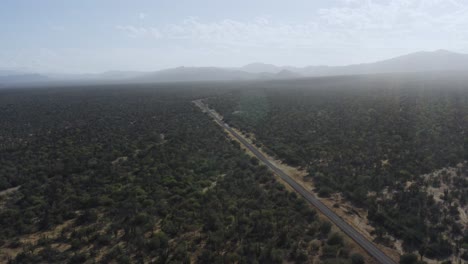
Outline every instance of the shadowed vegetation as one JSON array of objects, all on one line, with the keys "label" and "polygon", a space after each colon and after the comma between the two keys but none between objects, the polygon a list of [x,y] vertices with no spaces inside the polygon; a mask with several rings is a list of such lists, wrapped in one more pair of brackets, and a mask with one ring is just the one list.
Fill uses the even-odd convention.
[{"label": "shadowed vegetation", "polygon": [[[319,79],[276,82],[232,90],[224,95],[210,98],[205,101],[225,117],[227,122],[245,132],[255,134],[255,143],[262,146],[265,151],[280,158],[289,164],[307,169],[309,173],[307,178],[313,180],[318,194],[323,197],[338,192],[357,206],[368,209],[368,217],[377,228],[376,233],[379,241],[384,242],[389,239],[386,235],[390,234],[403,240],[405,249],[411,252],[417,249],[424,255],[431,258],[445,258],[460,250],[460,239],[467,236],[466,223],[460,219],[459,210],[467,210],[468,185],[466,160],[468,153],[468,87],[463,77],[393,75],[388,76],[317,78]],[[267,106],[262,108],[262,118],[257,118],[259,109],[256,105]],[[433,177],[422,176],[437,172]],[[440,195],[433,190],[442,190]]]},{"label": "shadowed vegetation", "polygon": [[223,90],[187,88],[174,86],[167,87],[87,87],[0,91],[0,124],[1,129],[0,174],[1,190],[21,185],[18,190],[3,198],[0,210],[0,261],[15,263],[107,263],[111,262],[126,263],[150,262],[161,263],[279,263],[286,261],[305,263],[317,257],[328,263],[351,263],[352,250],[339,234],[331,233],[329,223],[318,218],[317,213],[302,200],[279,184],[268,170],[246,155],[236,143],[229,141],[223,131],[191,103],[193,99],[220,94]]}]

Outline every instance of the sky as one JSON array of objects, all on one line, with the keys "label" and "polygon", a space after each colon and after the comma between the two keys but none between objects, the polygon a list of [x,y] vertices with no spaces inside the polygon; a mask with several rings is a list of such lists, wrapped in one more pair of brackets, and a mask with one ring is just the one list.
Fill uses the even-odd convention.
[{"label": "sky", "polygon": [[468,1],[464,0],[269,0],[81,0],[0,0],[0,69],[26,69],[30,71],[49,73],[90,73],[118,70],[150,71],[179,66],[207,66],[236,67],[255,62],[297,66],[316,65],[343,65],[370,62],[419,51],[444,49],[468,54]]}]

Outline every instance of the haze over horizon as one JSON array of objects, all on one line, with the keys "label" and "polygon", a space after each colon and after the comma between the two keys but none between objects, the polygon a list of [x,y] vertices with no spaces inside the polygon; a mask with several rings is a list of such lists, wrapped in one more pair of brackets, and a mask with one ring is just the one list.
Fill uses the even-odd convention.
[{"label": "haze over horizon", "polygon": [[166,0],[156,1],[94,1],[88,0],[77,2],[7,0],[2,2],[0,10],[0,33],[2,37],[0,44],[0,69],[25,69],[38,72],[79,73],[94,73],[114,70],[131,71],[151,71],[181,66],[239,67],[254,62],[259,62],[277,65],[305,66],[312,65],[344,65],[373,62],[420,51],[430,51],[442,49],[468,54],[468,3],[463,1],[421,0],[417,1],[399,0],[360,1],[356,0],[311,1],[297,0],[287,2],[262,0],[252,3],[245,0],[235,3],[211,0],[199,1],[195,4],[189,1],[175,2]]}]

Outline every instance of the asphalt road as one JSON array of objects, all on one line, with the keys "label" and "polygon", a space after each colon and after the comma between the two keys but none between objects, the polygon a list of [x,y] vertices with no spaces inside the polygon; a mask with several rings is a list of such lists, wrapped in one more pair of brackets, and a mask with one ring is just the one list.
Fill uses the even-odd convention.
[{"label": "asphalt road", "polygon": [[394,261],[367,239],[360,233],[341,218],[324,204],[314,196],[314,195],[299,184],[292,178],[270,162],[267,158],[252,145],[220,119],[216,114],[200,101],[198,100],[193,102],[212,117],[216,123],[220,125],[236,138],[260,160],[269,168],[314,206],[323,214],[327,217],[346,234],[358,244],[380,263],[387,264],[394,264],[397,262]]}]

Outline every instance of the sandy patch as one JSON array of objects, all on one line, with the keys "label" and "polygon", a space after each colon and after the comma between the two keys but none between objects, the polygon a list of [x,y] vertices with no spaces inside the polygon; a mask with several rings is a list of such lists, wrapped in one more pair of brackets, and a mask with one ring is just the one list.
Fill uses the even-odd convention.
[{"label": "sandy patch", "polygon": [[16,191],[21,187],[19,186],[11,188],[1,191],[0,192],[0,197],[8,195]]}]

